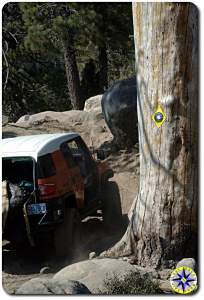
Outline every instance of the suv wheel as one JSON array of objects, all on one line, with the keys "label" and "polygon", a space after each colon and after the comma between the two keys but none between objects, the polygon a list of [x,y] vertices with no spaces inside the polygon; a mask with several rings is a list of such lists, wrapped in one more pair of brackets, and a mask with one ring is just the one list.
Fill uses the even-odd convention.
[{"label": "suv wheel", "polygon": [[57,257],[72,257],[74,249],[74,245],[76,229],[77,229],[79,220],[78,219],[78,213],[76,208],[65,208],[65,213],[63,223],[59,224],[54,232],[54,243],[55,253]]}]

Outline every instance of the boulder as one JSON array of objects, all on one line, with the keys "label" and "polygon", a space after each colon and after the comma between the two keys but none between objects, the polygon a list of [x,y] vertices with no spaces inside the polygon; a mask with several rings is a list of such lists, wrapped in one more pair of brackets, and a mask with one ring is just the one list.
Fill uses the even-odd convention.
[{"label": "boulder", "polygon": [[174,293],[173,289],[172,288],[169,280],[160,280],[158,281],[159,285],[159,288],[165,293]]},{"label": "boulder", "polygon": [[56,280],[58,279],[49,279],[35,278],[28,281],[21,286],[16,292],[16,294],[21,295],[74,295],[91,294],[91,293],[85,285],[77,281],[70,280],[64,279]]},{"label": "boulder", "polygon": [[102,115],[101,100],[103,95],[98,95],[91,97],[85,101],[84,111],[88,112],[92,112],[101,113]]},{"label": "boulder", "polygon": [[48,292],[47,284],[48,280],[39,278],[35,278],[26,282],[20,286],[21,287],[17,289],[16,294],[21,295],[21,294],[28,295],[39,294],[37,295],[47,294],[51,294],[51,292]]},{"label": "boulder", "polygon": [[195,270],[196,266],[196,262],[194,258],[185,258],[181,260],[177,263],[176,268],[182,267],[185,266],[191,268],[193,270]]},{"label": "boulder", "polygon": [[37,126],[41,125],[45,123],[51,123],[55,122],[57,124],[70,124],[74,126],[75,125],[80,123],[81,124],[84,122],[88,115],[88,113],[84,111],[75,110],[72,110],[68,111],[60,112],[50,111],[46,111],[31,115],[26,115],[21,117],[15,124],[20,125],[27,127]]},{"label": "boulder", "polygon": [[12,123],[4,127],[4,137],[8,137],[8,132],[13,132],[16,136],[23,135],[36,134],[43,133],[76,132],[80,134],[88,146],[91,147],[97,148],[106,141],[112,140],[112,136],[104,120],[102,115],[100,105],[98,109],[94,106],[92,110],[89,105],[88,111],[73,110],[61,112],[50,111],[46,111],[31,115],[25,115],[20,118],[16,123]]},{"label": "boulder", "polygon": [[95,294],[99,291],[103,291],[104,287],[104,281],[105,279],[115,275],[115,276],[122,277],[129,272],[137,270],[136,268],[128,263],[120,260],[107,258],[97,259],[87,260],[70,265],[57,272],[53,278],[59,280],[76,280],[86,285],[91,292]]}]

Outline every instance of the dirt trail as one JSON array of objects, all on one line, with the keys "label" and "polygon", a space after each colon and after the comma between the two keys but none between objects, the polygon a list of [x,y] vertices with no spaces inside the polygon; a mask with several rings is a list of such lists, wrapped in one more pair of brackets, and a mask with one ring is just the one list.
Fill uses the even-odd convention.
[{"label": "dirt trail", "polygon": [[[66,260],[57,260],[47,249],[47,254],[41,252],[42,249],[31,249],[26,247],[16,250],[11,247],[10,243],[4,241],[2,256],[3,256],[3,267],[2,278],[4,290],[10,294],[14,294],[17,289],[25,282],[30,279],[37,277],[46,278],[50,278],[62,268],[73,263],[81,261],[89,258],[89,253],[94,252],[97,254],[114,245],[122,236],[125,230],[125,225],[126,219],[124,215],[124,228],[112,229],[104,227],[103,222],[98,218],[89,218],[82,222],[82,227],[81,238],[77,245],[72,259],[67,258]],[[39,270],[48,266],[47,274],[41,274]]]}]

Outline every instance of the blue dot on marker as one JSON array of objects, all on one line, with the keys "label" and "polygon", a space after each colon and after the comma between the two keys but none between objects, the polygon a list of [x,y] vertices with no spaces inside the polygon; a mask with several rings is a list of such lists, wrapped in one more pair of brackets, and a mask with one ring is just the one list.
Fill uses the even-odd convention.
[{"label": "blue dot on marker", "polygon": [[162,122],[163,118],[163,116],[161,112],[157,112],[154,117],[155,121],[158,122]]}]

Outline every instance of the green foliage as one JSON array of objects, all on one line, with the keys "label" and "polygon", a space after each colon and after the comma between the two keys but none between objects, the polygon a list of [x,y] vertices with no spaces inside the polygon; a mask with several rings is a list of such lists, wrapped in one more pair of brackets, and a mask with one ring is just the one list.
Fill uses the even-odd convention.
[{"label": "green foliage", "polygon": [[[2,43],[3,53],[3,110],[13,122],[23,114],[31,114],[46,110],[54,110],[58,111],[71,109],[70,99],[66,74],[63,47],[64,43],[71,47],[75,53],[80,80],[82,93],[85,99],[103,92],[99,83],[101,71],[107,63],[107,74],[108,86],[117,80],[132,76],[134,72],[134,48],[133,41],[130,37],[133,33],[131,3],[127,3],[67,2],[20,2],[8,2],[3,9],[3,39]],[[99,47],[105,47],[108,61],[101,61],[99,54]]]},{"label": "green foliage", "polygon": [[137,271],[133,271],[128,273],[122,278],[119,278],[119,277],[115,275],[104,280],[105,293],[101,291],[99,292],[108,295],[146,295],[161,294],[161,290],[159,288],[157,283],[153,282],[149,275],[147,274],[143,275],[143,276]]},{"label": "green foliage", "polygon": [[[35,33],[33,38],[36,42],[32,44],[33,48],[29,48],[27,44],[27,38],[28,32],[26,28],[28,21],[24,22],[23,20],[21,11],[18,4],[13,3],[9,3],[4,7],[3,14],[3,20],[4,34],[3,39],[4,43],[3,48],[6,52],[6,55],[9,66],[9,72],[8,81],[3,92],[3,110],[5,114],[9,116],[10,120],[15,121],[24,114],[31,114],[46,110],[54,110],[61,111],[70,109],[69,97],[66,84],[66,79],[63,61],[58,53],[54,53],[50,48],[49,53],[45,47],[43,52],[36,51],[38,41],[34,37],[37,36],[35,30],[35,26],[41,27],[39,23],[37,26],[30,15],[31,28],[29,29]],[[6,72],[6,67],[5,60],[3,60],[3,82],[5,82]],[[15,39],[8,33],[9,32],[15,35]],[[32,11],[34,7],[30,6],[29,7]],[[41,41],[39,39],[39,45],[41,45]]]}]

